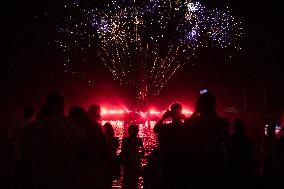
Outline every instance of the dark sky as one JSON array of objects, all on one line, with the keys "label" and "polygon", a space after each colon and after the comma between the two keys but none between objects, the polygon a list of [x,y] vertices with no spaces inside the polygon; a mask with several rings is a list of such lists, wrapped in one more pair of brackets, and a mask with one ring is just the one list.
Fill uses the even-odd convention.
[{"label": "dark sky", "polygon": [[[62,16],[64,1],[32,0],[19,1],[5,0],[0,2],[1,26],[1,67],[0,71],[1,85],[1,108],[13,107],[20,108],[28,104],[38,105],[42,102],[47,92],[56,89],[61,90],[68,99],[67,104],[81,104],[85,105],[92,102],[102,102],[107,99],[110,103],[126,102],[132,97],[130,92],[119,86],[116,82],[112,81],[111,74],[102,66],[90,66],[90,79],[94,80],[94,85],[88,85],[85,79],[73,78],[63,74],[63,54],[50,43],[54,37],[56,27],[62,20]],[[193,103],[200,88],[208,88],[217,94],[221,106],[235,106],[242,110],[243,100],[243,91],[246,90],[248,107],[248,111],[263,111],[265,107],[267,111],[276,112],[283,110],[284,104],[284,96],[283,51],[283,5],[270,1],[229,0],[232,7],[234,14],[243,20],[245,35],[242,42],[243,52],[234,55],[230,59],[225,51],[209,50],[199,52],[198,57],[195,61],[197,66],[188,65],[174,77],[162,91],[159,97],[151,99],[151,102],[165,104],[176,100]],[[83,0],[83,6],[104,6],[101,0]],[[213,7],[218,6],[223,6],[229,1],[222,1],[202,0]],[[264,104],[264,90],[266,94],[266,108]],[[91,60],[97,62],[99,60]]]}]

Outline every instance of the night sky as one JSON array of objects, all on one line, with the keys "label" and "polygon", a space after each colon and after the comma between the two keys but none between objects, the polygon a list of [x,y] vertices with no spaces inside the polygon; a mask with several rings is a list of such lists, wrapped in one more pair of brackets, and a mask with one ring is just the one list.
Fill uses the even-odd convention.
[{"label": "night sky", "polygon": [[[17,1],[3,0],[0,5],[1,19],[1,54],[0,58],[1,64],[0,74],[1,80],[1,109],[20,109],[29,104],[39,107],[48,91],[53,90],[61,90],[66,97],[68,107],[77,103],[86,106],[90,103],[102,103],[106,102],[115,104],[124,103],[133,103],[133,93],[124,88],[119,86],[117,82],[113,81],[111,75],[98,59],[89,59],[84,69],[88,70],[88,78],[82,79],[65,75],[63,69],[63,54],[52,42],[56,34],[56,28],[63,19],[62,11],[64,7],[64,1],[33,0]],[[228,55],[229,52],[213,49],[203,50],[198,53],[198,57],[195,61],[195,66],[187,65],[175,76],[161,92],[160,96],[150,99],[149,103],[165,105],[175,100],[192,104],[196,98],[199,90],[203,88],[209,88],[216,94],[220,107],[233,106],[242,111],[243,105],[243,92],[247,92],[247,110],[253,112],[260,112],[264,111],[278,113],[282,111],[284,106],[284,91],[283,86],[284,80],[283,67],[283,17],[284,6],[271,1],[223,0],[214,2],[202,0],[211,7],[224,6],[229,2],[233,10],[233,14],[240,18],[243,22],[245,33],[242,43],[243,52]],[[104,2],[97,0],[82,0],[83,6],[90,7],[103,6]],[[87,80],[92,80],[95,84],[89,85]],[[264,106],[264,92],[266,96],[266,106]]]}]

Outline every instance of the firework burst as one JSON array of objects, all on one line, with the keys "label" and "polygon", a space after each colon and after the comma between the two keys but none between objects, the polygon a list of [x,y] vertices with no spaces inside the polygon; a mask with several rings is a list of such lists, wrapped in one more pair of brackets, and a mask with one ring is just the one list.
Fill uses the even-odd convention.
[{"label": "firework burst", "polygon": [[[172,76],[187,63],[190,63],[198,48],[211,46],[223,48],[232,47],[239,50],[238,42],[242,34],[242,28],[240,23],[232,16],[229,8],[224,10],[214,9],[212,10],[198,2],[194,2],[189,0],[148,0],[142,3],[138,3],[134,0],[122,1],[124,2],[113,1],[102,10],[96,9],[82,9],[78,3],[73,4],[65,7],[71,14],[66,17],[65,21],[60,27],[57,42],[66,54],[70,53],[74,48],[80,49],[83,53],[94,51],[100,58],[104,64],[110,71],[115,79],[119,81],[122,85],[134,86],[139,93],[138,97],[142,99],[149,95],[154,95],[158,94]],[[72,70],[72,65],[65,63],[67,73]]]}]

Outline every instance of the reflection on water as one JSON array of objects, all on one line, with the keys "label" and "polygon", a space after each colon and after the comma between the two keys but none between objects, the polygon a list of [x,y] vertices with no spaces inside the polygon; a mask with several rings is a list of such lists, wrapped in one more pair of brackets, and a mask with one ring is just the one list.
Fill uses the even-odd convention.
[{"label": "reflection on water", "polygon": [[[139,137],[142,138],[143,143],[145,150],[145,156],[142,160],[142,167],[146,166],[147,161],[147,157],[151,152],[157,145],[157,139],[156,135],[153,131],[153,128],[156,123],[155,121],[145,121],[145,123],[140,123],[136,125],[139,125]],[[108,122],[108,123],[112,124],[113,127],[115,132],[115,136],[119,138],[120,142],[120,146],[118,151],[117,153],[119,154],[121,150],[121,145],[122,139],[123,137],[127,137],[127,130],[128,126],[132,123],[126,123],[123,121],[119,120],[113,121],[109,120],[104,120],[100,123],[103,125]],[[117,180],[114,183],[113,188],[120,188],[120,182],[121,181]],[[139,180],[139,188],[142,188],[143,181],[141,177]]]}]

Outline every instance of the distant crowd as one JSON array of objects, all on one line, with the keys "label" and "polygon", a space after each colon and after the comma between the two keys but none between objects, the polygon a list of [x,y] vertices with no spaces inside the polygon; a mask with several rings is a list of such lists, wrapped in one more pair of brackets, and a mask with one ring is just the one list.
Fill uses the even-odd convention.
[{"label": "distant crowd", "polygon": [[178,103],[172,104],[155,126],[153,130],[157,135],[158,145],[147,158],[147,164],[142,168],[141,160],[145,155],[142,139],[138,137],[139,127],[135,124],[127,125],[128,136],[122,139],[120,153],[117,153],[121,142],[115,136],[113,127],[110,123],[100,124],[101,110],[99,105],[92,105],[86,110],[80,106],[74,106],[69,110],[68,115],[64,115],[64,96],[58,92],[50,92],[40,110],[36,115],[33,107],[27,107],[24,111],[24,119],[10,132],[0,132],[0,187],[15,189],[27,188],[34,189],[111,189],[114,180],[121,180],[121,188],[126,189],[138,189],[138,180],[143,177],[143,189],[157,189],[170,188],[175,189],[194,188],[284,188],[283,176],[284,179],[284,132],[283,128],[276,136],[275,125],[269,125],[265,141],[261,147],[261,152],[264,158],[260,170],[257,166],[256,145],[246,134],[246,123],[238,118],[233,124],[233,133],[229,132],[230,125],[227,119],[220,116],[216,113],[216,98],[211,92],[207,91],[198,97],[193,114],[189,118],[182,114],[182,105]]}]

